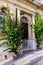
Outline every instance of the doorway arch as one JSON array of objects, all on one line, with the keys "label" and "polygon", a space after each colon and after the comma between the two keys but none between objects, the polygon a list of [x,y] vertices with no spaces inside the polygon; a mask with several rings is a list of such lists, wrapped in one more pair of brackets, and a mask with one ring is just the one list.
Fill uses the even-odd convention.
[{"label": "doorway arch", "polygon": [[21,19],[22,27],[23,33],[23,37],[22,38],[23,42],[22,46],[23,48],[23,52],[26,48],[27,50],[28,42],[28,18],[26,16],[22,16]]},{"label": "doorway arch", "polygon": [[28,22],[27,17],[23,16],[21,18],[22,25],[23,35],[23,39],[28,39]]}]

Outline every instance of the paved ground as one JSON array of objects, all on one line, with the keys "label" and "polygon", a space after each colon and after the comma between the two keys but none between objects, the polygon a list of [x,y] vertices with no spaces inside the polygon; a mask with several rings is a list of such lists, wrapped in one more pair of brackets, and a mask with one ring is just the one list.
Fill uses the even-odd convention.
[{"label": "paved ground", "polygon": [[24,65],[43,65],[43,55],[39,57],[38,57],[33,60],[32,60],[28,63]]},{"label": "paved ground", "polygon": [[27,53],[19,57],[14,59],[10,59],[10,60],[2,64],[0,64],[1,65],[43,65],[43,50],[37,50],[39,51],[35,51],[28,53]]}]

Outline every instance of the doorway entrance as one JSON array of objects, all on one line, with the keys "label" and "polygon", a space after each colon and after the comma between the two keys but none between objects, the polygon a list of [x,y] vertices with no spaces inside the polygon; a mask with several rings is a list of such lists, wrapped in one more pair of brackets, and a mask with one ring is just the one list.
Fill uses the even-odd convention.
[{"label": "doorway entrance", "polygon": [[27,18],[23,16],[21,19],[22,25],[23,35],[22,39],[28,39],[28,27]]},{"label": "doorway entrance", "polygon": [[21,17],[22,26],[23,34],[23,38],[22,36],[23,42],[22,47],[23,45],[23,50],[27,49],[28,43],[28,22],[27,17],[23,16],[24,17]]}]

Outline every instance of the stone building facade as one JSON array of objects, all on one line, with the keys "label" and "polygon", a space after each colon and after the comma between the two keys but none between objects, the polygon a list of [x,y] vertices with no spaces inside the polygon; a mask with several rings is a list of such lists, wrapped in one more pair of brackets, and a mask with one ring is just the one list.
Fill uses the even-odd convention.
[{"label": "stone building facade", "polygon": [[[43,15],[43,10],[42,5],[41,5],[39,0],[8,0],[7,4],[6,1],[7,0],[0,0],[0,11],[1,13],[1,8],[5,7],[6,9],[7,5],[8,4],[10,11],[11,16],[15,18],[16,18],[16,15],[19,21],[20,19],[23,25],[24,33],[23,34],[23,38],[22,51],[36,50],[36,44],[37,46],[36,42],[34,30],[32,27],[32,24],[35,24],[35,13],[37,13],[37,12],[41,14],[42,17]],[[16,14],[17,12],[17,16]]]}]

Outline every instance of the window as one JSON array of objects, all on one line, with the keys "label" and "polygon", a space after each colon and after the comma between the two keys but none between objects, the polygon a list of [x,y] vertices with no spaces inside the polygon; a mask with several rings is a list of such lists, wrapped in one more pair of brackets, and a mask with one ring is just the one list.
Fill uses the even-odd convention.
[{"label": "window", "polygon": [[3,30],[4,26],[3,28],[3,18],[6,14],[5,10],[6,12],[6,8],[4,6],[2,9],[1,7],[0,19],[0,31]]},{"label": "window", "polygon": [[3,27],[3,23],[2,16],[0,16],[0,29],[4,28]]}]

